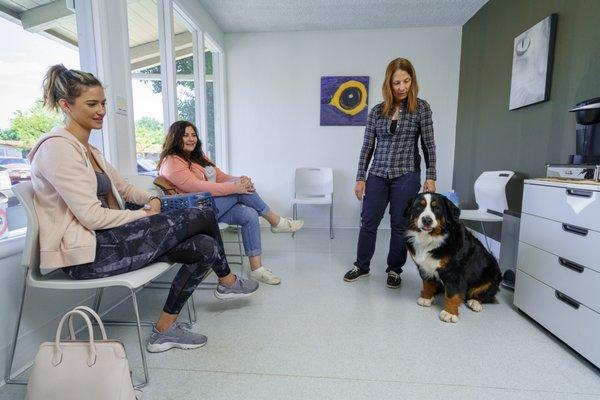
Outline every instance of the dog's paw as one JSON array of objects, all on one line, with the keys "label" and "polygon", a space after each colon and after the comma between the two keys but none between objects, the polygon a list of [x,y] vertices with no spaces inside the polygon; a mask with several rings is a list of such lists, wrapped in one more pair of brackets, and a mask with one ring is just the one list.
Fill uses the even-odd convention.
[{"label": "dog's paw", "polygon": [[417,300],[417,304],[424,307],[429,307],[435,302],[435,298],[433,297],[429,299],[423,298],[424,297],[419,297]]},{"label": "dog's paw", "polygon": [[471,299],[467,301],[467,306],[472,310],[476,312],[481,312],[483,308],[482,304],[477,300],[473,299]]},{"label": "dog's paw", "polygon": [[444,310],[442,310],[439,315],[440,320],[444,321],[442,322],[454,323],[458,322],[458,316],[450,313]]}]

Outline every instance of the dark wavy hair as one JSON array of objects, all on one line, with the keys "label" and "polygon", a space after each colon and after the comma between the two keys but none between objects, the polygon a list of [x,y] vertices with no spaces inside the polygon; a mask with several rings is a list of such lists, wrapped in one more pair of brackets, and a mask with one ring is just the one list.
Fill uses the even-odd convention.
[{"label": "dark wavy hair", "polygon": [[[187,161],[189,166],[193,163],[199,164],[203,167],[210,166],[215,166],[215,164],[206,157],[202,149],[202,143],[198,135],[198,130],[195,125],[188,121],[177,121],[170,126],[164,142],[157,168],[161,168],[160,167],[166,157],[171,155],[178,156]],[[197,137],[197,143],[193,151],[189,153],[184,152],[183,147],[183,139],[185,131],[187,127],[192,127]]]}]

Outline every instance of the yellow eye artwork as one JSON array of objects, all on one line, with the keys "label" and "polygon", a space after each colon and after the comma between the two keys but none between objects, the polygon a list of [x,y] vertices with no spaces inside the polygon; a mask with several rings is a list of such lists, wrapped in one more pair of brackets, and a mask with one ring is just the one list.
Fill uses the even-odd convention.
[{"label": "yellow eye artwork", "polygon": [[363,126],[366,124],[368,99],[368,88],[369,76],[326,76],[321,78],[321,103],[320,126]]}]

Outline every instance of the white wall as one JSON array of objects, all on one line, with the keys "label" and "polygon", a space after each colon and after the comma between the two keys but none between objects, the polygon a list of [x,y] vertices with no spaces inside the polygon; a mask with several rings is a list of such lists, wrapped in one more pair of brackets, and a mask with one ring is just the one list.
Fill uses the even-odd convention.
[{"label": "white wall", "polygon": [[[291,214],[294,168],[302,166],[329,166],[334,169],[335,189],[334,226],[354,227],[359,225],[360,204],[353,195],[358,157],[363,139],[364,127],[319,127],[320,103],[320,77],[330,75],[369,75],[369,109],[382,100],[381,88],[387,63],[400,56],[410,59],[416,68],[420,89],[419,97],[427,100],[432,106],[437,149],[438,191],[451,189],[458,91],[461,33],[460,27],[406,29],[225,34],[227,63],[229,132],[229,152],[231,172],[252,176],[260,194],[275,210],[284,214]],[[304,206],[299,213],[308,226],[328,226],[328,209]],[[390,226],[386,218],[381,226]]]}]

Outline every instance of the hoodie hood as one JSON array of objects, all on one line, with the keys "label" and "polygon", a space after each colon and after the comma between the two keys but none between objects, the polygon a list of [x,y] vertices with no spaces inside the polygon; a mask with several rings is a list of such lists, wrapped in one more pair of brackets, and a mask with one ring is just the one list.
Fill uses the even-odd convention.
[{"label": "hoodie hood", "polygon": [[84,154],[86,153],[85,146],[72,134],[63,127],[54,127],[50,132],[45,135],[41,137],[28,154],[27,158],[32,162],[35,155],[42,143],[51,138],[59,137],[70,142],[74,145],[79,147]]}]

